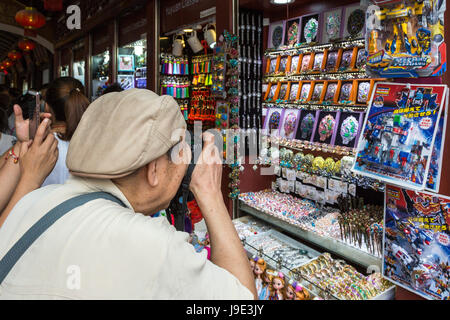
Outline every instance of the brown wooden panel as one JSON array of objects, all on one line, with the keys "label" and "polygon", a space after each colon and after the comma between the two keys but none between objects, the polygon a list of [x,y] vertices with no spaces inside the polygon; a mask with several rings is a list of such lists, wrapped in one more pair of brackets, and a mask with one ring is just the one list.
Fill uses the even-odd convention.
[{"label": "brown wooden panel", "polygon": [[111,45],[113,41],[113,34],[110,33],[111,29],[112,21],[109,21],[109,22],[105,24],[94,30],[93,35],[93,40],[92,55],[96,55],[100,54],[104,52],[109,48],[111,49]]},{"label": "brown wooden panel", "polygon": [[118,19],[119,33],[118,37],[119,47],[135,42],[141,39],[141,36],[147,32],[147,21],[146,12],[145,8],[141,8],[140,10],[131,12],[123,16]]},{"label": "brown wooden panel", "polygon": [[[160,12],[161,22],[161,34],[171,31],[175,30],[184,25],[193,24],[201,20],[200,16],[200,12],[204,10],[209,9],[216,6],[216,0],[166,0],[161,2]],[[217,0],[220,1],[225,1],[223,0]]]}]

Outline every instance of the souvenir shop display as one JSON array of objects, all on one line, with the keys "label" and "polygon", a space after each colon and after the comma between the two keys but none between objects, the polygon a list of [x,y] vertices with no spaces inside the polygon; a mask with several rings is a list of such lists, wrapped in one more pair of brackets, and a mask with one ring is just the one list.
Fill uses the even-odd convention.
[{"label": "souvenir shop display", "polygon": [[383,226],[383,207],[381,206],[368,205],[364,206],[360,203],[356,203],[356,199],[352,199],[341,195],[338,198],[340,213],[338,217],[338,221],[340,228],[341,240],[348,242],[357,244],[361,248],[364,244],[368,251],[379,256],[382,256]]},{"label": "souvenir shop display", "polygon": [[338,57],[338,51],[334,50],[332,51],[328,51],[326,63],[326,70],[327,72],[331,72],[335,71],[337,67]]},{"label": "souvenir shop display", "polygon": [[359,113],[353,112],[341,112],[340,118],[338,124],[338,133],[335,140],[335,145],[344,146],[351,147],[349,148],[354,148],[358,139],[358,137],[361,131],[362,126],[364,119],[364,113],[360,112]]},{"label": "souvenir shop display", "polygon": [[352,104],[353,102],[354,82],[352,81],[343,81],[340,83],[339,94],[338,103],[343,104]]},{"label": "souvenir shop display", "polygon": [[271,49],[277,49],[281,46],[282,46],[284,42],[285,30],[285,22],[282,21],[280,22],[271,23],[269,27],[269,39],[268,48]]},{"label": "souvenir shop display", "polygon": [[366,49],[368,53],[367,62],[367,70],[370,75],[385,77],[420,77],[441,76],[446,70],[446,45],[444,39],[444,13],[446,9],[446,1],[415,1],[411,0],[393,1],[386,3],[374,0],[378,8],[369,12],[366,34]]},{"label": "souvenir shop display", "polygon": [[386,83],[376,83],[363,129],[358,143],[356,160],[353,167],[353,172],[389,183],[406,187],[417,190],[423,190],[426,184],[432,152],[441,112],[445,108],[444,104],[448,89],[446,85],[425,85]]},{"label": "souvenir shop display", "polygon": [[298,55],[293,55],[295,56],[291,56],[290,70],[288,74],[287,72],[287,75],[294,75],[299,73],[298,67],[299,67],[300,56]]},{"label": "souvenir shop display", "polygon": [[338,8],[333,10],[325,12],[324,17],[324,21],[322,25],[322,42],[325,43],[341,38],[342,28],[342,8]]},{"label": "souvenir shop display", "polygon": [[283,120],[283,117],[285,110],[281,109],[277,109],[273,108],[275,109],[270,109],[267,113],[265,123],[263,127],[263,132],[268,135],[279,135],[280,131],[280,123],[282,118]]},{"label": "souvenir shop display", "polygon": [[[331,207],[322,207],[313,201],[305,198],[301,199],[291,194],[275,191],[262,191],[258,192],[251,192],[239,195],[239,199],[249,206],[296,227],[300,230],[308,231],[325,238],[330,238],[381,258],[383,227],[383,208],[380,206],[361,206],[355,205],[351,207],[348,203],[352,201],[346,201],[351,198],[338,191],[336,197],[340,211]],[[342,186],[337,182],[334,188],[343,190]],[[317,190],[313,188],[312,192],[317,193]],[[309,197],[306,193],[304,197]],[[302,187],[308,188],[306,185]]]},{"label": "souvenir shop display", "polygon": [[303,140],[310,141],[318,118],[318,110],[317,112],[309,111],[302,111],[301,115],[299,123],[300,123],[299,127],[297,131],[296,138],[298,140]]},{"label": "souvenir shop display", "polygon": [[446,300],[450,299],[449,280],[449,252],[450,238],[449,234],[450,222],[449,216],[450,198],[435,194],[423,192],[416,192],[398,187],[388,185],[386,189],[385,202],[385,224],[386,230],[384,244],[383,275],[398,285],[427,299]]},{"label": "souvenir shop display", "polygon": [[[239,39],[239,59],[240,63],[239,86],[240,98],[239,125],[241,129],[249,130],[252,129],[262,129],[263,125],[262,120],[262,102],[264,98],[262,93],[263,59],[263,20],[262,13],[257,11],[243,10],[239,13],[243,21],[249,21],[251,28],[247,27],[246,37]],[[287,56],[279,59],[278,68],[273,72],[284,73],[288,72],[289,60]],[[283,87],[282,91],[287,92],[287,85]],[[279,94],[278,100],[282,96]]]},{"label": "souvenir shop display", "polygon": [[334,112],[320,111],[318,117],[317,122],[317,126],[315,129],[315,133],[313,133],[313,137],[312,141],[334,145],[334,141],[335,135],[337,131],[337,126],[336,124],[339,120],[340,112]]},{"label": "souvenir shop display", "polygon": [[363,37],[365,29],[365,14],[366,8],[357,2],[357,4],[351,5],[344,8],[344,29],[343,38],[350,38],[354,39]]},{"label": "souvenir shop display", "polygon": [[280,136],[288,139],[292,139],[297,131],[298,123],[299,125],[299,120],[300,110],[292,109],[287,109],[286,111],[285,109],[284,117],[281,123],[281,127]]},{"label": "souvenir shop display", "polygon": [[324,87],[324,82],[322,81],[317,81],[315,82],[314,83],[314,87],[312,92],[311,97],[308,102],[311,103],[320,103],[322,99],[322,95]]},{"label": "souvenir shop display", "polygon": [[334,296],[340,299],[347,300],[367,300],[376,299],[394,287],[390,282],[384,279],[380,273],[375,273],[366,277],[360,273],[353,267],[349,265],[344,261],[340,260],[334,260],[329,253],[324,253],[319,257],[307,264],[293,270],[293,272],[307,279],[322,288],[328,291]]},{"label": "souvenir shop display", "polygon": [[300,23],[300,19],[299,17],[286,21],[286,32],[284,40],[284,45],[290,47],[294,46],[300,42],[300,27],[301,27]]},{"label": "souvenir shop display", "polygon": [[306,15],[301,17],[301,38],[300,42],[309,44],[311,43],[320,42],[320,33],[321,15],[317,14],[312,14],[314,15]]}]

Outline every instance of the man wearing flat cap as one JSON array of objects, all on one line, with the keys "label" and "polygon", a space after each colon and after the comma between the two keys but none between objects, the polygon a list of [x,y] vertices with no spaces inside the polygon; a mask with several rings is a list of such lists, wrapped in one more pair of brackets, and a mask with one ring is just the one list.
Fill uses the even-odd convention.
[{"label": "man wearing flat cap", "polygon": [[[0,230],[0,299],[253,299],[256,295],[253,275],[246,255],[226,209],[221,192],[222,167],[211,135],[205,135],[205,145],[192,176],[190,187],[204,216],[211,242],[211,261],[207,260],[207,252],[198,253],[188,241],[189,235],[175,230],[165,217],[152,217],[155,213],[167,208],[177,191],[186,172],[191,155],[189,147],[175,148],[183,144],[182,132],[187,128],[178,105],[172,97],[158,95],[148,90],[132,89],[122,92],[110,93],[101,97],[91,104],[85,113],[70,143],[67,159],[67,165],[72,176],[65,185],[52,185],[37,190],[25,196],[15,207]],[[67,209],[67,202],[100,192],[109,196],[105,198],[95,198]],[[69,212],[53,218],[63,207]],[[174,161],[173,154],[187,162]],[[39,228],[46,223],[47,227],[36,233]]]}]

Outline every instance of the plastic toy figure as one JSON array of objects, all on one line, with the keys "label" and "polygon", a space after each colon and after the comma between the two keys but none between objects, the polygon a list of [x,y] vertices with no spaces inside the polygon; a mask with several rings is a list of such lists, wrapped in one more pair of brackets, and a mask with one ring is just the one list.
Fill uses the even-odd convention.
[{"label": "plastic toy figure", "polygon": [[255,280],[255,284],[258,295],[260,294],[262,289],[263,283],[263,274],[265,271],[267,266],[265,261],[262,259],[260,258],[256,261],[254,269]]},{"label": "plastic toy figure", "polygon": [[285,281],[284,274],[280,272],[278,272],[278,274],[273,278],[272,283],[273,290],[274,290],[271,296],[269,296],[269,300],[284,300],[285,293],[284,295]]},{"label": "plastic toy figure", "polygon": [[262,276],[263,281],[262,286],[261,292],[259,294],[259,300],[268,300],[270,295],[272,294],[273,290],[272,283],[274,275],[275,277],[275,272],[272,270],[266,269]]},{"label": "plastic toy figure", "polygon": [[393,256],[400,262],[401,262],[402,266],[406,268],[408,272],[409,271],[412,271],[414,266],[415,265],[414,260],[408,253],[405,249],[393,243],[392,245],[391,243],[391,248]]}]

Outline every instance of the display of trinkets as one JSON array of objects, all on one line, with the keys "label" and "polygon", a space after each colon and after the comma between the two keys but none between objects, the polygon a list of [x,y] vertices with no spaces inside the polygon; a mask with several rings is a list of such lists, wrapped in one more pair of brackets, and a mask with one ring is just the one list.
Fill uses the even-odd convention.
[{"label": "display of trinkets", "polygon": [[286,109],[284,118],[281,127],[281,137],[286,137],[284,138],[292,139],[297,129],[299,117],[300,110],[287,110]]},{"label": "display of trinkets", "polygon": [[320,71],[322,70],[322,66],[323,62],[324,54],[323,52],[317,52],[316,54],[315,52],[314,58],[313,71]]},{"label": "display of trinkets", "polygon": [[326,69],[327,72],[331,72],[335,71],[337,65],[338,59],[338,51],[329,51],[327,56]]},{"label": "display of trinkets", "polygon": [[334,260],[329,253],[325,253],[316,259],[300,267],[293,270],[293,273],[305,278],[327,291],[331,292],[332,295],[340,299],[351,300],[368,300],[373,299],[382,294],[394,285],[383,278],[379,272],[366,276],[362,275],[353,267],[349,265],[344,261],[340,260]]},{"label": "display of trinkets", "polygon": [[345,197],[341,195],[338,199],[340,214],[338,218],[339,224],[341,231],[341,236],[342,240],[349,240],[353,243],[357,243],[360,247],[364,244],[370,250],[368,251],[381,257],[382,254],[383,228],[384,208],[381,206],[367,205],[363,205],[362,198],[357,199],[355,198]]},{"label": "display of trinkets", "polygon": [[305,72],[309,70],[310,70],[311,66],[311,54],[304,54],[302,59],[301,72]]},{"label": "display of trinkets", "polygon": [[343,82],[340,88],[339,101],[339,103],[344,104],[349,104],[353,102],[351,100],[352,98],[353,82]]},{"label": "display of trinkets", "polygon": [[331,81],[327,82],[327,86],[326,93],[323,100],[325,102],[331,103],[335,101],[335,99],[337,91],[338,86],[338,82],[329,82]]},{"label": "display of trinkets", "polygon": [[341,35],[341,26],[342,14],[342,10],[340,7],[339,9],[335,9],[331,11],[326,12],[324,16],[324,25],[323,40],[325,43],[329,41],[338,39]]},{"label": "display of trinkets", "polygon": [[300,58],[299,54],[294,56],[292,56],[291,61],[291,66],[289,74],[296,74],[298,73],[298,69]]},{"label": "display of trinkets", "polygon": [[324,85],[324,83],[322,82],[316,82],[314,85],[314,87],[312,95],[309,102],[312,103],[320,103],[321,101],[322,93]]},{"label": "display of trinkets", "polygon": [[351,50],[347,50],[343,51],[342,56],[340,61],[339,70],[342,71],[348,70],[351,67],[353,55],[354,50],[352,48]]},{"label": "display of trinkets", "polygon": [[301,39],[302,39],[302,42],[310,43],[319,41],[318,40],[319,22],[319,16],[320,15],[316,14],[315,15],[303,16],[302,19],[303,31]]},{"label": "display of trinkets", "polygon": [[311,88],[311,82],[302,82],[301,93],[300,91],[299,101],[301,102],[305,102],[308,100]]},{"label": "display of trinkets", "polygon": [[299,83],[290,83],[289,96],[289,101],[291,102],[295,102],[297,99],[298,92],[299,88]]},{"label": "display of trinkets", "polygon": [[370,81],[360,81],[358,84],[358,90],[356,102],[359,104],[367,104],[367,102],[369,98],[369,93],[371,88],[371,84]]},{"label": "display of trinkets", "polygon": [[287,21],[286,26],[285,45],[289,46],[293,46],[297,44],[300,40],[300,18],[296,18],[291,20]]},{"label": "display of trinkets", "polygon": [[161,56],[161,74],[166,75],[188,75],[190,74],[189,69],[189,64],[188,57],[186,56],[180,57],[176,57],[172,54],[162,53]]},{"label": "display of trinkets", "polygon": [[320,141],[322,142],[329,138],[333,135],[336,122],[334,117],[331,115],[327,115],[320,121],[318,129],[319,131]]}]

